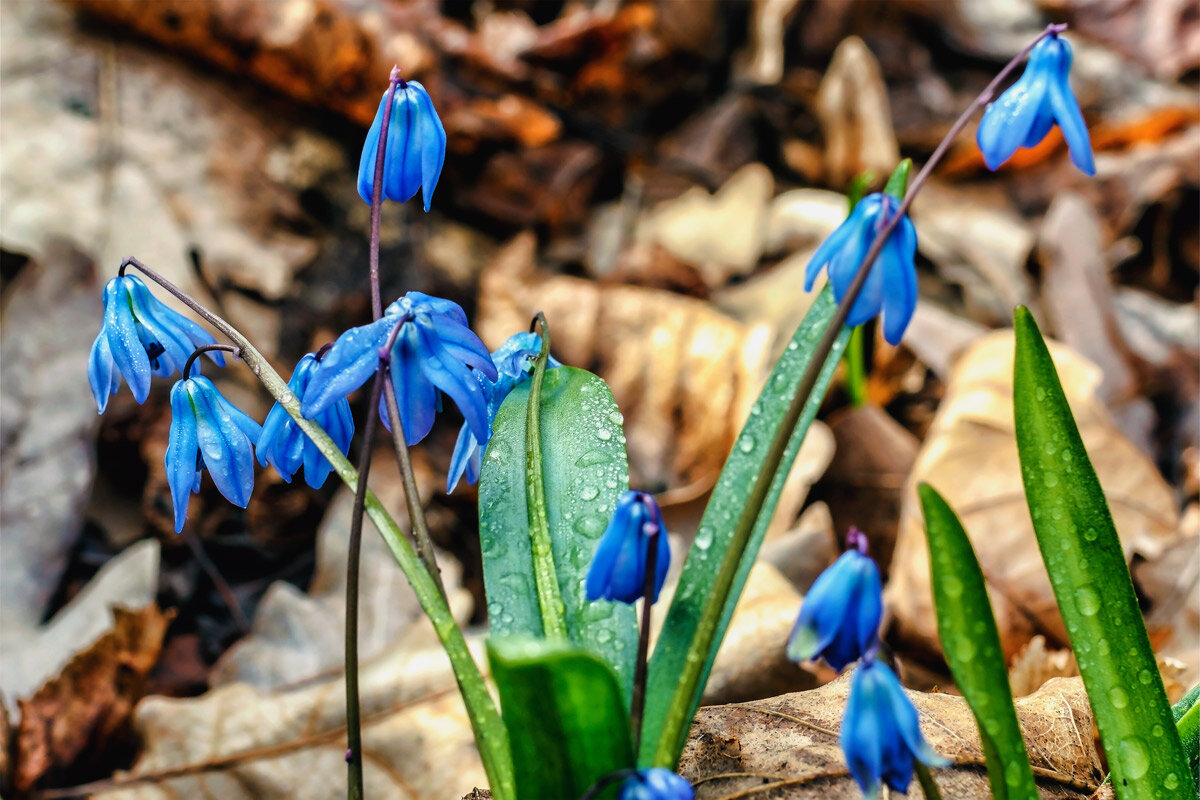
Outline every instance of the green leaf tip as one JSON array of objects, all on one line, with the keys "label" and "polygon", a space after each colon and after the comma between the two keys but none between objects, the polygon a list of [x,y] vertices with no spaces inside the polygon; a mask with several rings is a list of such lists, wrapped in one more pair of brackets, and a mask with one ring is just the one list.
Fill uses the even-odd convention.
[{"label": "green leaf tip", "polygon": [[884,193],[898,200],[903,200],[906,193],[913,163],[911,159],[907,158],[902,160],[892,173],[884,189]]}]

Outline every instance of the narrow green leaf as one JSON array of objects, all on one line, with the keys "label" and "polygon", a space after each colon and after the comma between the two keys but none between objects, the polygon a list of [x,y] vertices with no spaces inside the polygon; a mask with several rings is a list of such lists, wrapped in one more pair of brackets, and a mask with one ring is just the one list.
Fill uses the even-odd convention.
[{"label": "narrow green leaf", "polygon": [[983,575],[971,543],[956,514],[933,487],[923,483],[917,488],[925,519],[939,634],[954,680],[974,713],[983,743],[992,795],[995,800],[1037,800],[1039,796],[1014,706],[1003,653]]},{"label": "narrow green leaf", "polygon": [[[819,294],[768,379],[732,449],[711,496],[685,564],[661,634],[651,657],[640,758],[644,764],[654,762],[671,701],[703,612],[704,604],[714,585],[738,519],[747,502],[764,457],[776,435],[814,349],[837,308],[829,287]],[[702,689],[721,641],[775,509],[783,484],[822,400],[850,334],[844,329],[828,358],[810,398],[792,434],[742,556],[709,652],[698,656],[706,663],[698,686]],[[689,725],[684,722],[681,735],[669,744],[676,760],[681,751]],[[698,688],[687,716],[689,722],[700,700]],[[659,758],[659,766],[675,766],[664,763],[667,759]]]},{"label": "narrow green leaf", "polygon": [[1111,514],[1064,394],[1053,362],[1030,311],[1020,306],[1015,311],[1014,413],[1017,443],[1026,497],[1041,553],[1070,638],[1112,773],[1112,784],[1121,800],[1195,799],[1196,792],[1179,737],[1170,735],[1174,722]]},{"label": "narrow green leaf", "polygon": [[898,200],[903,200],[907,190],[911,169],[913,163],[911,159],[906,158],[900,162],[890,177],[885,187],[884,192]]},{"label": "narrow green leaf", "polygon": [[1172,713],[1176,720],[1176,728],[1192,773],[1193,780],[1200,785],[1200,702],[1200,684],[1191,690],[1188,694],[1172,707]]},{"label": "narrow green leaf", "polygon": [[873,184],[876,179],[875,173],[870,170],[864,170],[854,177],[847,188],[848,213],[852,212],[858,203],[866,193],[867,189]]},{"label": "narrow green leaf", "polygon": [[499,639],[489,639],[489,657],[501,704],[501,713],[510,736],[518,798],[579,798],[603,775],[635,766],[627,710],[615,677],[609,666],[589,652],[565,643],[541,640]]},{"label": "narrow green leaf", "polygon": [[1196,684],[1188,693],[1172,706],[1172,714],[1177,723],[1188,711],[1200,701],[1200,684]]},{"label": "narrow green leaf", "polygon": [[[565,366],[546,371],[541,391],[540,417],[541,459],[546,517],[549,527],[556,575],[565,610],[568,639],[601,657],[613,668],[625,696],[630,694],[637,639],[635,611],[624,603],[586,602],[584,584],[591,557],[621,492],[628,488],[628,470],[621,416],[605,382],[589,372]],[[479,487],[480,532],[491,635],[542,638],[544,629],[535,580],[526,493],[526,435],[530,385],[527,381],[512,391],[497,413],[492,436],[483,458]]]}]

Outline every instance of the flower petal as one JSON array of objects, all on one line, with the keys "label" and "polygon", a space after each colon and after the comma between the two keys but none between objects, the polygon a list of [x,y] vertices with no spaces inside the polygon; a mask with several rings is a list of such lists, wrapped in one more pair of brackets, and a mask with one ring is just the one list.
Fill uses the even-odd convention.
[{"label": "flower petal", "polygon": [[[468,473],[468,469],[473,458],[478,458],[479,443],[471,433],[468,425],[464,423],[459,433],[453,453],[447,477],[447,494],[452,493],[463,476]],[[474,484],[476,479],[468,474],[468,483]]]},{"label": "flower petal", "polygon": [[1051,84],[1049,91],[1049,103],[1055,118],[1069,147],[1070,158],[1077,168],[1089,176],[1095,175],[1094,157],[1089,134],[1077,101],[1064,78]]},{"label": "flower petal", "polygon": [[97,336],[90,351],[87,370],[89,383],[100,414],[104,412],[110,395],[115,393],[119,387],[120,379],[119,374],[114,371],[114,365],[106,334],[103,329]]},{"label": "flower petal", "polygon": [[148,396],[151,379],[151,365],[139,335],[131,307],[126,278],[118,277],[111,280],[106,286],[104,296],[104,319],[102,330],[107,335],[110,352],[116,367],[129,385],[135,399],[139,404],[144,402]]},{"label": "flower petal", "polygon": [[357,389],[373,375],[379,364],[379,348],[384,345],[396,321],[395,317],[385,316],[372,323],[351,329],[342,334],[327,353],[311,376],[302,396],[302,412],[305,417],[311,419],[339,400],[344,398]]},{"label": "flower petal", "polygon": [[490,427],[487,412],[487,398],[478,381],[471,372],[470,368],[454,357],[442,343],[437,331],[430,326],[415,324],[414,328],[420,338],[423,356],[420,360],[421,370],[430,382],[453,399],[479,443],[486,443],[490,438]]},{"label": "flower petal", "polygon": [[251,440],[227,409],[228,404],[209,380],[201,375],[189,379],[192,400],[196,411],[197,441],[204,463],[221,494],[232,503],[243,508],[248,504],[253,489],[254,473],[254,461],[251,449]]},{"label": "flower petal", "polygon": [[[431,430],[436,412],[438,400],[436,387],[425,374],[423,362],[432,355],[427,352],[417,325],[408,323],[397,339],[389,367],[407,445],[414,445],[423,439]],[[381,403],[381,415],[386,422],[388,417],[386,407]]]},{"label": "flower petal", "polygon": [[986,108],[977,131],[977,143],[989,169],[996,170],[1014,154],[1026,141],[1038,118],[1046,93],[1046,80],[1037,72],[1028,68],[1026,72],[996,101]]},{"label": "flower petal", "polygon": [[181,380],[174,385],[170,394],[170,400],[172,415],[165,458],[165,471],[173,502],[176,534],[181,532],[186,519],[190,494],[199,477],[197,466],[197,427],[195,413],[188,389],[189,381]]},{"label": "flower petal", "polygon": [[882,301],[884,312],[884,337],[892,346],[899,343],[915,311],[918,293],[914,259],[917,245],[915,229],[906,216],[893,233],[880,256],[881,264],[877,267],[881,272],[881,279],[886,288]]},{"label": "flower petal", "polygon": [[428,93],[419,82],[411,81],[408,85],[414,94],[419,110],[416,116],[417,124],[416,137],[420,160],[422,196],[425,212],[429,212],[433,194],[442,170],[446,148],[446,134]]}]

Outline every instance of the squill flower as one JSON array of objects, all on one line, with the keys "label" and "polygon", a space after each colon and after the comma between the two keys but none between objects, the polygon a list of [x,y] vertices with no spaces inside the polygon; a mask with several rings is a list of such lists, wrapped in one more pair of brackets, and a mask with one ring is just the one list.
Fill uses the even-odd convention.
[{"label": "squill flower", "polygon": [[[122,376],[127,381],[136,401],[141,404],[148,396],[152,376],[166,377],[182,369],[195,347],[215,343],[214,337],[194,322],[160,302],[136,275],[122,275],[109,280],[103,292],[104,312],[101,329],[92,346],[88,364],[88,379],[99,410],[103,414],[109,397],[118,391]],[[206,354],[221,367],[225,365],[220,351],[210,351]]]},{"label": "squill flower", "polygon": [[881,581],[878,568],[873,560],[866,555],[866,536],[853,527],[847,537],[852,547],[820,575],[804,598],[801,609],[788,643],[787,656],[796,662],[822,657],[833,668],[840,671],[850,663],[862,657],[874,646],[882,615]]},{"label": "squill flower", "polygon": [[190,492],[199,492],[202,469],[207,468],[220,493],[232,503],[243,508],[247,505],[253,489],[254,469],[253,443],[259,440],[262,430],[259,424],[231,404],[206,377],[196,376],[179,380],[172,389],[170,397],[172,415],[165,461],[166,473],[174,504],[176,533],[181,531],[185,522]]},{"label": "squill flower", "polygon": [[[427,212],[443,166],[446,147],[446,134],[427,91],[419,82],[399,80],[393,98],[385,147],[382,198],[404,203],[422,189],[424,207]],[[371,203],[378,146],[387,97],[385,92],[365,142],[360,162],[357,191],[365,202]]]},{"label": "squill flower", "polygon": [[[316,445],[307,437],[283,407],[276,403],[269,412],[264,422],[261,436],[256,443],[256,452],[260,464],[273,466],[285,481],[290,482],[293,475],[303,466],[306,483],[313,488],[319,488],[324,484],[333,467]],[[326,431],[343,454],[347,453],[354,431],[354,424],[348,400],[343,397],[312,418]],[[304,356],[297,365],[288,384],[289,389],[298,397],[302,397],[319,363],[317,356],[311,353]]]},{"label": "squill flower", "polygon": [[977,131],[977,142],[989,169],[996,170],[1020,148],[1034,146],[1042,141],[1054,125],[1058,125],[1069,148],[1071,161],[1086,175],[1095,175],[1094,159],[1088,132],[1077,101],[1070,87],[1069,74],[1072,61],[1072,50],[1069,43],[1057,35],[1050,35],[1038,42],[1031,51],[1025,71],[1019,79],[993,103],[986,108]]},{"label": "squill flower", "polygon": [[912,778],[914,758],[931,767],[946,766],[949,762],[933,750],[921,733],[917,711],[903,689],[897,677],[887,665],[873,658],[867,658],[851,676],[850,693],[840,730],[840,743],[849,770],[868,800],[877,797],[881,781],[897,792],[906,793]]},{"label": "squill flower", "polygon": [[639,770],[622,783],[618,800],[691,800],[694,796],[694,789],[688,781],[670,770],[658,767]]},{"label": "squill flower", "polygon": [[642,597],[647,571],[647,545],[654,536],[656,551],[653,601],[657,600],[669,567],[670,551],[661,511],[652,495],[644,492],[626,491],[620,497],[612,517],[601,539],[590,566],[586,580],[586,596],[589,601],[604,599],[631,604]]},{"label": "squill flower", "polygon": [[487,398],[472,370],[477,370],[491,380],[497,379],[497,371],[484,344],[467,326],[466,315],[457,303],[412,291],[388,306],[383,316],[374,322],[348,330],[338,338],[310,378],[301,400],[304,417],[312,419],[365,383],[374,374],[382,358],[387,358],[407,444],[416,444],[430,432],[439,404],[439,389],[453,399],[477,439],[485,444],[489,437]]},{"label": "squill flower", "polygon": [[[490,355],[497,372],[497,378],[493,382],[478,371],[475,375],[487,399],[488,427],[490,431],[500,406],[511,391],[531,374],[534,361],[541,349],[541,339],[539,335],[529,332],[522,332],[513,335],[498,349]],[[447,493],[453,492],[461,478],[465,477],[469,484],[476,483],[479,476],[483,448],[468,424],[464,423],[458,437],[447,478]],[[561,365],[557,360],[549,356],[547,362],[547,370]]]},{"label": "squill flower", "polygon": [[[848,316],[846,326],[859,326],[882,312],[884,317],[883,331],[886,340],[893,345],[898,344],[914,312],[917,300],[917,281],[914,261],[917,241],[914,227],[906,214],[889,237],[872,267],[865,283]],[[805,291],[810,291],[821,270],[826,268],[836,299],[840,302],[846,294],[876,234],[899,209],[901,201],[887,194],[873,193],[862,199],[847,218],[818,248],[806,268]]]}]

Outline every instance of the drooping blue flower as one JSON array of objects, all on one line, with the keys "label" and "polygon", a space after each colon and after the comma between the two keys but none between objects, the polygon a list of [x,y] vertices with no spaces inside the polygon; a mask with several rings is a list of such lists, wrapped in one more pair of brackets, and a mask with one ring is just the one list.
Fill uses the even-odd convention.
[{"label": "drooping blue flower", "polygon": [[790,637],[787,650],[788,657],[797,662],[822,657],[833,668],[840,671],[848,664],[862,657],[874,646],[882,616],[881,580],[877,564],[865,554],[866,537],[853,527],[848,537],[852,547],[820,575],[804,598],[800,612]]},{"label": "drooping blue flower", "polygon": [[243,508],[248,504],[253,489],[254,473],[253,444],[261,437],[262,427],[230,403],[206,377],[195,376],[179,380],[172,389],[170,397],[172,417],[165,460],[166,473],[174,504],[176,532],[180,532],[186,519],[189,494],[199,491],[203,467],[207,468],[221,494],[232,503]]},{"label": "drooping blue flower", "polygon": [[[886,340],[893,345],[898,344],[914,312],[917,300],[917,281],[914,260],[917,242],[914,226],[906,215],[889,237],[871,270],[864,286],[849,314],[846,324],[851,327],[860,325],[882,312],[884,317],[883,331]],[[898,210],[901,201],[887,194],[873,193],[862,199],[849,216],[818,248],[806,268],[805,291],[810,291],[819,273],[826,268],[836,299],[840,302],[847,292],[876,234]]]},{"label": "drooping blue flower", "polygon": [[486,396],[472,369],[495,381],[498,375],[487,348],[469,328],[464,310],[454,302],[413,291],[389,305],[379,320],[344,332],[320,362],[302,396],[302,412],[306,418],[312,419],[365,383],[377,370],[383,349],[388,347],[389,368],[407,444],[416,444],[430,432],[439,404],[438,389],[452,398],[478,440],[485,443],[490,437]]},{"label": "drooping blue flower", "polygon": [[849,770],[868,800],[877,796],[881,782],[901,793],[906,792],[912,778],[914,758],[931,767],[946,766],[949,762],[933,750],[921,733],[917,712],[892,670],[880,660],[868,657],[856,670],[851,678],[850,692],[841,726],[840,743]]},{"label": "drooping blue flower", "polygon": [[[428,93],[419,82],[400,80],[395,90],[387,135],[383,173],[382,198],[404,203],[422,189],[424,209],[429,212],[432,196],[443,166],[446,147],[446,134]],[[365,202],[371,203],[378,146],[387,97],[385,91],[365,142],[360,162],[358,181],[359,194]]]},{"label": "drooping blue flower", "polygon": [[977,131],[977,142],[989,169],[996,170],[1020,148],[1034,146],[1041,142],[1056,123],[1059,127],[1069,148],[1071,160],[1084,174],[1095,175],[1093,154],[1088,132],[1077,101],[1069,86],[1069,73],[1072,61],[1072,50],[1069,43],[1057,35],[1050,35],[1038,42],[1031,51],[1025,71],[1019,79],[993,103],[986,108]]},{"label": "drooping blue flower", "polygon": [[692,800],[695,790],[687,780],[668,769],[657,767],[639,770],[622,784],[618,800]]},{"label": "drooping blue flower", "polygon": [[[303,466],[306,483],[313,488],[321,488],[333,467],[318,448],[303,432],[283,407],[277,403],[271,409],[264,422],[261,436],[256,443],[256,452],[260,465],[272,465],[286,482],[290,482],[293,475]],[[344,397],[313,417],[314,421],[326,431],[343,454],[347,453],[354,431],[354,424],[348,400]],[[288,384],[290,390],[298,397],[302,397],[319,363],[316,355],[311,353],[304,356],[297,365]]]},{"label": "drooping blue flower", "polygon": [[[105,410],[109,396],[118,392],[122,376],[127,381],[137,402],[143,403],[148,395],[152,376],[166,377],[183,368],[188,358],[196,347],[215,343],[215,338],[196,323],[160,302],[136,275],[122,275],[109,280],[103,292],[104,312],[102,325],[91,349],[88,365],[88,377],[100,414]],[[210,351],[206,354],[221,367],[225,365],[220,351]]]},{"label": "drooping blue flower", "polygon": [[[500,406],[511,391],[531,374],[534,362],[541,349],[541,336],[530,332],[522,332],[513,335],[498,349],[491,354],[491,359],[499,376],[493,382],[480,373],[474,373],[487,399],[487,418],[490,431]],[[447,493],[452,493],[464,474],[469,484],[477,483],[480,470],[483,447],[465,422],[459,433],[447,478]],[[552,356],[548,356],[547,369],[555,368],[562,365]]]},{"label": "drooping blue flower", "polygon": [[618,499],[615,511],[601,539],[588,571],[586,582],[586,596],[589,601],[604,599],[631,604],[642,597],[646,577],[647,545],[651,537],[655,539],[656,555],[653,601],[657,601],[669,567],[670,551],[661,511],[652,495],[644,492],[626,491]]}]

